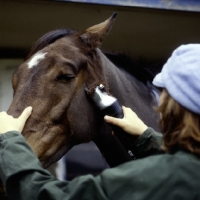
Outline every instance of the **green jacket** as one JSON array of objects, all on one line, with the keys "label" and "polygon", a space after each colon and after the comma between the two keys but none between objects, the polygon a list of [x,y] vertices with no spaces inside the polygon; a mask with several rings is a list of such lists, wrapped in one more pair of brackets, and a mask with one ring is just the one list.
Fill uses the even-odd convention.
[{"label": "green jacket", "polygon": [[[166,199],[171,200],[200,200],[200,159],[187,152],[179,151],[173,154],[163,154],[151,156],[128,162],[112,169],[108,169],[96,177],[89,175],[78,177],[69,182],[65,181],[60,181],[56,179],[47,171],[42,168],[39,161],[22,136],[17,132],[12,131],[0,136],[0,176],[3,182],[6,186],[7,193],[10,199],[21,200],[96,200],[162,200]],[[142,153],[142,149],[146,149],[147,146],[155,148],[150,142],[156,143],[157,140],[159,148],[161,136],[149,128],[136,142]]]}]

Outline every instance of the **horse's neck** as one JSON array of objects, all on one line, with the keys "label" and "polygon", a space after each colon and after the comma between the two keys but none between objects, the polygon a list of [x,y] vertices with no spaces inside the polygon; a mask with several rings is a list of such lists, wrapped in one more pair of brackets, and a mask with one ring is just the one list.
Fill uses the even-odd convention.
[{"label": "horse's neck", "polygon": [[[126,106],[132,108],[147,125],[159,130],[159,127],[157,121],[157,115],[156,115],[152,105],[153,97],[150,93],[149,88],[129,74],[120,70],[109,61],[99,49],[97,49],[97,53],[101,59],[101,62],[106,83],[108,84],[109,88],[109,92],[118,99],[121,104]],[[118,165],[127,161],[131,160],[125,149],[116,137],[112,136],[110,128],[105,124],[103,124],[101,132],[95,139],[94,141],[104,156],[106,160],[111,167]]]},{"label": "horse's neck", "polygon": [[[109,91],[112,95],[119,94],[119,90],[121,94],[124,91],[130,91],[130,93],[133,89],[132,83],[132,79],[136,79],[127,73],[122,71],[115,66],[98,48],[97,51],[97,52],[101,61],[101,65],[103,70],[104,76],[105,79],[109,87]],[[128,79],[129,81],[126,80]]]},{"label": "horse's neck", "polygon": [[[101,63],[104,75],[105,80],[109,87],[109,92],[113,95],[120,98],[118,99],[123,101],[121,102],[124,103],[125,103],[129,101],[128,99],[131,99],[131,93],[135,93],[135,90],[139,90],[139,88],[141,88],[147,90],[147,88],[144,84],[140,82],[133,76],[124,71],[121,70],[114,65],[98,48],[97,51],[101,60]],[[123,95],[121,94],[126,94],[128,93],[129,94],[129,98],[123,98]]]},{"label": "horse's neck", "polygon": [[149,87],[126,72],[121,70],[108,60],[106,56],[99,50],[96,51],[98,52],[100,59],[101,57],[101,62],[105,79],[109,87],[109,92],[118,99],[121,104],[131,108],[135,111],[138,115],[147,125],[152,127],[158,130],[158,126],[156,121],[155,123],[155,119],[150,116],[155,115],[154,107],[157,103],[152,92],[151,91],[150,87]]}]

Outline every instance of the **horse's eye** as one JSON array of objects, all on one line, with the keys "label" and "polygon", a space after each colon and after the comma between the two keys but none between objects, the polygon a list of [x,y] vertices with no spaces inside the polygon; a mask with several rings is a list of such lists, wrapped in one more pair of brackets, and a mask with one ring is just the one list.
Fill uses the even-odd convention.
[{"label": "horse's eye", "polygon": [[75,76],[70,74],[61,74],[62,75],[58,75],[56,78],[57,81],[68,82],[72,79],[76,77]]}]

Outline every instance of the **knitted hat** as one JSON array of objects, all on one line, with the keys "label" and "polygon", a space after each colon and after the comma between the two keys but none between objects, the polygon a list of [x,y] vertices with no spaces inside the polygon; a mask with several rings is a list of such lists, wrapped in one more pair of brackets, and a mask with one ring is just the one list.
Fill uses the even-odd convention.
[{"label": "knitted hat", "polygon": [[200,44],[190,44],[186,45],[182,45],[176,49],[174,51],[171,56],[168,60],[163,67],[162,71],[158,74],[156,76],[153,81],[153,84],[158,87],[166,88],[170,95],[181,105],[189,110],[198,114],[200,114]]}]

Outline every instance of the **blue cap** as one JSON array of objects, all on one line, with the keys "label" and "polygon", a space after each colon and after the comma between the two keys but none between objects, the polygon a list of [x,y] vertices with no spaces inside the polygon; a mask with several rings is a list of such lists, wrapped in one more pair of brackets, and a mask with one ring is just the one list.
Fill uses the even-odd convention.
[{"label": "blue cap", "polygon": [[162,71],[154,77],[153,83],[155,86],[164,88],[168,91],[172,98],[173,98],[181,105],[189,110],[198,114],[200,114],[200,44],[190,44],[186,45],[182,45],[176,49],[174,51],[171,56],[168,60],[163,67]]}]

